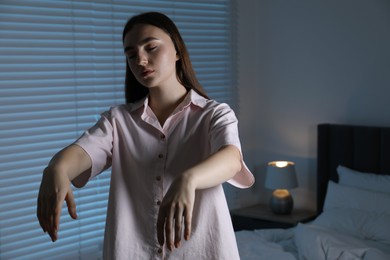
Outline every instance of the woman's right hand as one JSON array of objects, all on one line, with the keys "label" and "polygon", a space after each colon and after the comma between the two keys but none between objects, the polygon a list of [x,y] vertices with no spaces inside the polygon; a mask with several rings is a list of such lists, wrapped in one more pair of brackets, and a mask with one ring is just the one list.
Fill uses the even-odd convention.
[{"label": "woman's right hand", "polygon": [[77,219],[76,207],[72,190],[70,183],[69,177],[65,174],[49,166],[44,170],[39,192],[37,204],[37,215],[40,225],[45,233],[47,232],[54,243],[57,240],[58,236],[59,225],[63,202],[66,201],[69,214],[73,219]]}]

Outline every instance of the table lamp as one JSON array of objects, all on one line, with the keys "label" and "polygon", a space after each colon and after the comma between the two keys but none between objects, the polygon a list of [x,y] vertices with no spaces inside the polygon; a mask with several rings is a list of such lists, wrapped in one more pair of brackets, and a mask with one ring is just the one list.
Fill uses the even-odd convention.
[{"label": "table lamp", "polygon": [[298,186],[294,163],[287,161],[274,161],[268,163],[265,182],[265,187],[274,190],[271,197],[270,202],[270,207],[272,211],[276,214],[290,214],[293,208],[293,199],[288,189],[294,188]]}]

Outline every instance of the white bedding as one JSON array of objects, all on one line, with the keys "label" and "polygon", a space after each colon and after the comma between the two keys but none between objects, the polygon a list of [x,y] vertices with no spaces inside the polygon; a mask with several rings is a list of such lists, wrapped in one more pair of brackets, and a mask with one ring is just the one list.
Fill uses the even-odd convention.
[{"label": "white bedding", "polygon": [[249,231],[237,231],[236,235],[240,256],[242,260],[260,260],[264,259],[297,260],[350,260],[354,259],[371,260],[390,260],[390,246],[376,241],[360,239],[349,235],[312,224],[299,224],[297,227],[289,229],[269,229]]},{"label": "white bedding", "polygon": [[[309,224],[300,224],[295,228],[294,237],[294,241],[298,251],[299,259],[305,259],[326,260],[330,259],[347,260],[353,259],[376,260],[390,260],[390,255],[381,250],[385,250],[387,246],[384,244],[371,240],[360,239],[356,237],[315,225]],[[390,250],[390,247],[386,249]]]},{"label": "white bedding", "polygon": [[[263,259],[278,259],[321,260],[353,260],[357,259],[368,260],[390,260],[390,182],[388,177],[379,177],[373,174],[368,174],[350,170],[344,167],[338,167],[341,177],[342,185],[329,180],[323,211],[313,222],[305,224],[298,224],[295,228],[285,229],[274,229],[236,232],[238,247],[242,260]],[[382,189],[375,189],[378,185]]]},{"label": "white bedding", "polygon": [[293,229],[264,229],[262,230],[247,231],[245,230],[236,232],[236,237],[241,260],[275,259],[293,260],[297,259],[298,255],[295,249],[295,245],[293,239],[294,233]]}]

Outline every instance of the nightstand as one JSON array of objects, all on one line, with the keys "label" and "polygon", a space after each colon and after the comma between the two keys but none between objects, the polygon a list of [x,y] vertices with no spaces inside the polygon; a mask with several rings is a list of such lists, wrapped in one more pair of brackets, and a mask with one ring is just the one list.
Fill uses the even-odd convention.
[{"label": "nightstand", "polygon": [[293,209],[292,213],[288,215],[279,215],[275,214],[271,211],[267,205],[258,204],[249,207],[238,209],[232,210],[231,214],[234,230],[236,231],[245,229],[246,230],[260,229],[275,228],[288,228],[293,227],[299,223],[303,223],[311,220],[315,218],[316,214],[314,211],[307,210],[301,209]]}]

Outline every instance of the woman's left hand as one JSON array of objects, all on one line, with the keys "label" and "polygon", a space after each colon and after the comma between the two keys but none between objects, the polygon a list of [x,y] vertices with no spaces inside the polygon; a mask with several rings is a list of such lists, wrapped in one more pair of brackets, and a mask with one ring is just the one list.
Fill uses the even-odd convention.
[{"label": "woman's left hand", "polygon": [[195,197],[195,188],[188,175],[184,174],[175,179],[168,190],[162,201],[159,211],[157,223],[157,235],[160,245],[162,245],[166,242],[168,248],[172,251],[174,247],[178,248],[181,242],[183,225],[184,223],[184,239],[188,240],[190,238],[191,230],[192,215]]},{"label": "woman's left hand", "polygon": [[232,145],[226,145],[205,160],[187,170],[173,181],[166,194],[161,204],[158,216],[157,225],[157,237],[161,246],[166,242],[168,248],[172,251],[174,247],[179,247],[182,235],[183,222],[184,224],[184,239],[189,240],[191,232],[192,216],[195,198],[195,191],[213,187],[222,183],[232,178],[241,168],[241,155],[239,149]]}]

